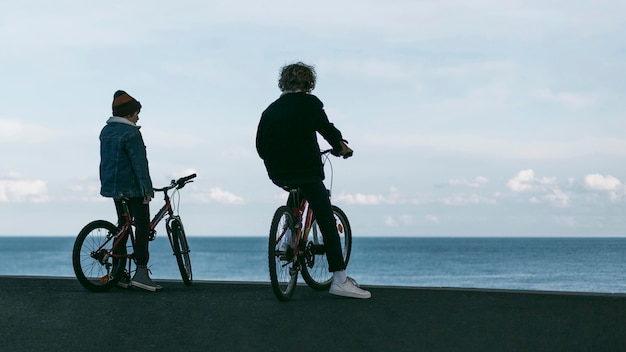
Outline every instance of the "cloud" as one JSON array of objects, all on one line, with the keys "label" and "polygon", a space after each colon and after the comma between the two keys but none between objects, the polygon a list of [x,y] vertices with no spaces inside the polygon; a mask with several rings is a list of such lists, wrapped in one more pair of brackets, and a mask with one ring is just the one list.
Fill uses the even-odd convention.
[{"label": "cloud", "polygon": [[456,206],[472,204],[495,204],[496,200],[493,198],[486,197],[476,194],[469,195],[455,195],[448,197],[442,198],[441,201],[443,204],[451,206]]},{"label": "cloud", "polygon": [[405,214],[401,214],[403,215],[392,216],[390,215],[386,216],[384,221],[387,226],[392,227],[396,227],[402,225],[412,225],[413,223],[413,216]]},{"label": "cloud", "polygon": [[[532,169],[527,169],[519,172],[511,179],[506,184],[507,188],[516,193],[526,193],[531,192],[534,194],[527,200],[533,204],[540,204],[546,201],[556,206],[563,207],[571,205],[571,197],[556,186],[556,178],[552,177],[537,177]],[[567,180],[570,187],[574,181],[571,177]]]},{"label": "cloud", "polygon": [[613,202],[618,202],[626,198],[626,186],[618,179],[610,175],[605,175],[597,174],[589,174],[585,176],[584,180],[585,188],[592,191],[601,191],[608,192],[610,200]]},{"label": "cloud", "polygon": [[464,179],[451,179],[447,182],[453,186],[463,186],[467,187],[476,188],[480,187],[488,182],[488,179],[482,176],[477,176],[473,181],[469,181]]},{"label": "cloud", "polygon": [[619,179],[609,175],[605,176],[597,173],[593,174],[586,175],[584,179],[585,187],[590,190],[601,191],[613,191],[617,190],[621,188],[622,184]]},{"label": "cloud", "polygon": [[68,193],[64,195],[63,200],[68,201],[72,201],[77,200],[87,202],[102,202],[110,199],[100,195],[100,183],[97,181],[90,182],[89,180],[85,180],[78,183],[74,184],[67,187]]},{"label": "cloud", "polygon": [[348,204],[369,205],[392,204],[398,204],[404,202],[404,200],[402,200],[398,191],[395,187],[390,187],[388,195],[363,194],[361,193],[352,194],[342,193],[333,197],[333,201],[339,202],[343,202]]},{"label": "cloud", "polygon": [[47,189],[47,183],[42,180],[30,180],[21,178],[19,174],[14,173],[10,173],[8,178],[0,179],[0,203],[41,203],[49,201],[50,198]]},{"label": "cloud", "polygon": [[535,172],[531,169],[527,169],[519,172],[511,179],[507,183],[507,188],[514,192],[523,192],[536,189],[540,186],[543,186],[552,184],[557,180],[554,178],[550,178],[546,177],[538,178],[535,176]]},{"label": "cloud", "polygon": [[570,197],[559,189],[552,189],[551,193],[550,193],[544,196],[550,202],[558,206],[562,206],[562,207],[570,205]]},{"label": "cloud", "polygon": [[38,124],[27,123],[14,119],[0,119],[0,144],[5,143],[11,143],[19,141],[21,143],[40,143],[49,141],[61,135],[61,132]]},{"label": "cloud", "polygon": [[354,194],[347,194],[343,193],[334,198],[338,202],[344,202],[348,204],[371,205],[376,205],[381,204],[385,202],[384,196],[380,195],[374,195],[370,194],[370,195],[358,193]]},{"label": "cloud", "polygon": [[241,197],[217,187],[213,187],[209,191],[201,192],[203,191],[193,193],[192,197],[197,200],[201,202],[213,202],[227,204],[243,204],[245,200]]}]

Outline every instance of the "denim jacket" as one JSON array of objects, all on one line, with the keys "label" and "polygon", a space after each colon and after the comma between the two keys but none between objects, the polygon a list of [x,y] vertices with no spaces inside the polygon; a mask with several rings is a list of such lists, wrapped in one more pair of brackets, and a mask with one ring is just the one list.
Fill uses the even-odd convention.
[{"label": "denim jacket", "polygon": [[122,117],[110,117],[100,134],[100,152],[101,160],[100,165],[101,195],[105,197],[153,197],[154,193],[149,171],[145,145],[138,126]]}]

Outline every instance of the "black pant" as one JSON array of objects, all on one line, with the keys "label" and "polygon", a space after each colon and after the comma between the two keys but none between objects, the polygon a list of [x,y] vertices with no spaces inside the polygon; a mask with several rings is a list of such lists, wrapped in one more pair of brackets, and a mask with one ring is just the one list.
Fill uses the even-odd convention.
[{"label": "black pant", "polygon": [[[150,228],[150,217],[149,204],[144,204],[144,198],[140,197],[135,197],[131,198],[127,198],[126,202],[132,219],[135,226],[135,237],[134,256],[137,265],[147,265],[149,258],[149,252],[148,247]],[[116,209],[118,216],[118,226],[123,226],[125,219],[124,208],[120,199],[114,199]]]},{"label": "black pant", "polygon": [[[299,188],[304,196],[307,200],[322,233],[330,272],[345,270],[345,263],[343,257],[339,234],[338,234],[336,221],[332,209],[328,192],[322,181],[321,179],[315,182],[295,185],[288,185],[289,188]],[[291,204],[291,198],[287,204]]]}]

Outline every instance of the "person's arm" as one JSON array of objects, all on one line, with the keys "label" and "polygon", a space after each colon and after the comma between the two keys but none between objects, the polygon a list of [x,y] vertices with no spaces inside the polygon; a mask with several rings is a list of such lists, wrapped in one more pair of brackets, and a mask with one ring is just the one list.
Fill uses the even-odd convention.
[{"label": "person's arm", "polygon": [[129,138],[127,148],[134,172],[138,179],[144,196],[144,201],[151,199],[154,195],[153,187],[150,175],[145,144],[140,133],[137,133]]},{"label": "person's arm", "polygon": [[347,142],[342,137],[342,133],[329,120],[323,108],[323,103],[316,98],[317,102],[316,103],[314,119],[315,121],[315,128],[322,136],[333,148],[333,154],[343,156],[344,159],[352,156],[353,150],[347,146]]}]

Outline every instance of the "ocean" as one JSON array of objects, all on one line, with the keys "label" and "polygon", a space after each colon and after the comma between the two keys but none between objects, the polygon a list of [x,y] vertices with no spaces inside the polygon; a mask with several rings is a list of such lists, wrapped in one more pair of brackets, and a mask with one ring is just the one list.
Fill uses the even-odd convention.
[{"label": "ocean", "polygon": [[[403,238],[354,238],[351,258],[348,267],[348,274],[364,285],[377,285],[411,287],[447,287],[607,293],[626,293],[626,238]],[[267,239],[261,237],[235,238],[213,237],[189,237],[194,280],[269,282],[267,263]],[[0,276],[37,276],[74,277],[71,260],[74,237],[0,237]],[[166,236],[160,233],[150,245],[150,265],[153,279],[181,279]]]}]

